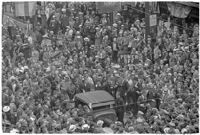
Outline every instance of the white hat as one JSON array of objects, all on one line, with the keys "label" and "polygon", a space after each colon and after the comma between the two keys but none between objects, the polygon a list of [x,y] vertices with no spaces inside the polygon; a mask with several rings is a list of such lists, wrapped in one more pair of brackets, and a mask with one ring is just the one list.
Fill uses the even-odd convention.
[{"label": "white hat", "polygon": [[145,27],[145,24],[143,23],[142,22],[140,26],[142,27]]},{"label": "white hat", "polygon": [[69,31],[69,35],[73,35],[73,30],[71,28]]},{"label": "white hat", "polygon": [[91,128],[90,127],[88,124],[84,124],[83,126],[82,124],[82,130],[87,129]]},{"label": "white hat", "polygon": [[167,132],[171,129],[169,127],[165,127],[167,128],[164,128],[164,132],[167,133],[169,133]]},{"label": "white hat", "polygon": [[102,120],[98,120],[97,123],[98,126],[102,126],[104,122]]},{"label": "white hat", "polygon": [[187,132],[187,129],[185,128],[184,127],[181,131],[182,134]]},{"label": "white hat", "polygon": [[85,41],[89,41],[89,38],[87,37],[84,38]]},{"label": "white hat", "polygon": [[53,34],[54,32],[55,31],[50,31],[50,34]]},{"label": "white hat", "polygon": [[62,12],[66,12],[66,9],[64,8],[62,8]]},{"label": "white hat", "polygon": [[84,12],[79,12],[79,15],[82,15],[83,13]]},{"label": "white hat", "polygon": [[6,112],[10,111],[10,107],[8,106],[4,106],[3,109],[4,112]]},{"label": "white hat", "polygon": [[117,15],[122,15],[119,13],[117,13]]},{"label": "white hat", "polygon": [[139,117],[140,118],[137,118],[136,122],[140,123],[145,121],[143,119]]},{"label": "white hat", "polygon": [[10,80],[15,80],[17,78],[13,76],[12,77],[11,75]]},{"label": "white hat", "polygon": [[144,107],[144,104],[140,104],[141,107]]},{"label": "white hat", "polygon": [[81,36],[77,36],[77,38],[81,38]]},{"label": "white hat", "polygon": [[135,22],[139,22],[141,21],[137,19]]},{"label": "white hat", "polygon": [[69,131],[74,132],[76,129],[77,128],[76,125],[71,125],[70,124]]},{"label": "white hat", "polygon": [[51,70],[49,66],[46,70],[46,72],[50,72]]},{"label": "white hat", "polygon": [[67,71],[62,71],[62,74],[68,75]]},{"label": "white hat", "polygon": [[117,27],[117,24],[115,23],[114,22],[113,27]]},{"label": "white hat", "polygon": [[28,66],[24,66],[24,69],[28,69]]},{"label": "white hat", "polygon": [[182,46],[183,44],[183,42],[179,42],[178,44]]},{"label": "white hat", "polygon": [[35,118],[34,117],[30,117],[31,120],[34,121],[35,121]]},{"label": "white hat", "polygon": [[19,130],[15,129],[13,129],[9,132],[12,133],[19,133]]},{"label": "white hat", "polygon": [[114,69],[114,73],[117,73],[116,69],[115,71]]},{"label": "white hat", "polygon": [[73,59],[69,59],[68,63],[73,63]]},{"label": "white hat", "polygon": [[113,68],[120,68],[120,65],[119,64],[115,64],[114,63]]},{"label": "white hat", "polygon": [[46,34],[42,36],[44,37],[42,38],[48,38],[48,35]]},{"label": "white hat", "polygon": [[175,133],[176,134],[180,134],[180,133],[179,129],[174,129]]},{"label": "white hat", "polygon": [[110,128],[104,127],[102,130],[107,134],[114,134],[113,130]]},{"label": "white hat", "polygon": [[145,114],[141,111],[138,111],[138,115],[143,115]]},{"label": "white hat", "polygon": [[180,113],[177,117],[177,118],[182,119],[185,117],[181,114]]},{"label": "white hat", "polygon": [[77,31],[76,34],[80,34],[80,31]]}]

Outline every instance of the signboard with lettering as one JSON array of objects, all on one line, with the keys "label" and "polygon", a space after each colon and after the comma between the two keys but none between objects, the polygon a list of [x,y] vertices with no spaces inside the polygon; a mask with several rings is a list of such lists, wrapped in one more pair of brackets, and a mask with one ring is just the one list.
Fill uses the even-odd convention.
[{"label": "signboard with lettering", "polygon": [[150,24],[150,28],[152,26],[156,26],[157,24],[157,15],[155,13],[154,15],[150,15],[149,18]]},{"label": "signboard with lettering", "polygon": [[108,13],[121,10],[121,2],[96,2],[96,7],[100,14],[101,13]]},{"label": "signboard with lettering", "polygon": [[134,65],[139,64],[140,60],[139,59],[135,59],[135,55],[131,54],[122,54],[119,56],[119,60],[122,65],[126,64],[124,65],[133,64]]}]

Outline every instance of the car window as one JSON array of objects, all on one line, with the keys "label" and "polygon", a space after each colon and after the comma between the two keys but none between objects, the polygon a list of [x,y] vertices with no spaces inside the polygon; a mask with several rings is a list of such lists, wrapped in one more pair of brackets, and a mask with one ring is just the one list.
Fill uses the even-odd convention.
[{"label": "car window", "polygon": [[88,105],[84,103],[79,100],[76,100],[75,103],[76,108],[79,104],[83,105],[81,106]]}]

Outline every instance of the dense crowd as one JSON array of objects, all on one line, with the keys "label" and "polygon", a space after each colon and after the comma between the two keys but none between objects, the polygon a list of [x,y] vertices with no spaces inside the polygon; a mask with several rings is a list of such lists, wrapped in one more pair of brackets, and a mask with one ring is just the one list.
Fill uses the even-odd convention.
[{"label": "dense crowd", "polygon": [[[26,33],[22,29],[15,26],[15,35],[3,25],[2,44],[2,109],[4,132],[35,133],[114,133],[199,133],[199,76],[198,67],[199,57],[198,53],[199,37],[199,28],[198,24],[191,24],[191,28],[180,31],[179,27],[172,25],[168,29],[163,25],[158,27],[158,33],[155,41],[149,35],[147,43],[145,40],[145,24],[143,18],[135,18],[134,23],[125,20],[121,13],[117,13],[111,24],[108,14],[98,14],[93,5],[84,3],[75,4],[73,3],[59,5],[49,1],[45,8],[38,8],[33,23],[33,29]],[[71,102],[75,94],[96,90],[105,90],[111,94],[116,100],[116,106],[119,105],[116,109],[118,120],[105,127],[105,122],[100,120],[96,121],[91,117],[86,116],[88,108],[81,106],[76,107]]]}]

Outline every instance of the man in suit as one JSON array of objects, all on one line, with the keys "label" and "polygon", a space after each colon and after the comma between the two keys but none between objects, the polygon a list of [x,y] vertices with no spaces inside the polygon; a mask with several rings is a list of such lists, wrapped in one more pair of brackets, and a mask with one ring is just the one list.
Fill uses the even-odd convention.
[{"label": "man in suit", "polygon": [[123,123],[125,122],[123,122],[125,109],[124,105],[124,101],[122,97],[121,98],[119,94],[116,94],[116,113],[118,118],[118,122],[119,121]]},{"label": "man in suit", "polygon": [[132,112],[134,116],[136,116],[138,111],[139,107],[137,102],[139,97],[141,94],[140,89],[137,85],[137,78],[134,78],[133,84],[132,87],[130,87],[127,93],[127,100],[128,104],[130,104],[132,105],[129,105],[128,110],[129,108]]}]

